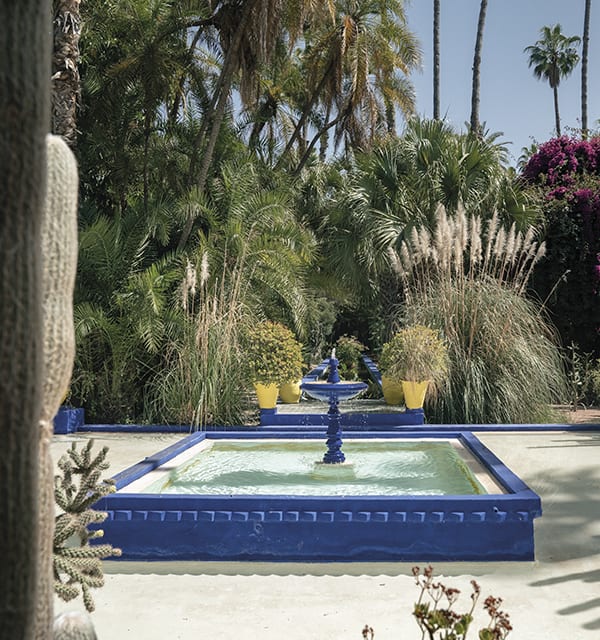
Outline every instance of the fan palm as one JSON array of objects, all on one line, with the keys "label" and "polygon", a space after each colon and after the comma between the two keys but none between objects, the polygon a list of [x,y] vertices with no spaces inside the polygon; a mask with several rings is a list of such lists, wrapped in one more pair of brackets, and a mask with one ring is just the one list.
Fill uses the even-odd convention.
[{"label": "fan palm", "polygon": [[529,67],[533,67],[534,76],[539,79],[547,80],[553,91],[555,118],[555,125],[557,136],[561,135],[558,95],[558,88],[562,79],[570,75],[579,61],[579,56],[575,47],[580,43],[580,38],[576,36],[567,37],[561,31],[561,25],[557,24],[552,27],[544,26],[540,32],[542,37],[533,45],[526,47],[523,51],[529,55]]}]

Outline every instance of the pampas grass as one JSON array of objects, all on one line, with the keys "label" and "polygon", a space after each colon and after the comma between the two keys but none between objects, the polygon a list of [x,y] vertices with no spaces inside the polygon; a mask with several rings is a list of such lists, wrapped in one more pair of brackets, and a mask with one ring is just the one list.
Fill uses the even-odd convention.
[{"label": "pampas grass", "polygon": [[208,254],[204,253],[200,262],[199,277],[195,266],[187,262],[181,288],[181,304],[183,312],[183,331],[180,339],[173,343],[165,356],[166,366],[155,378],[149,395],[152,399],[147,409],[149,420],[188,425],[194,430],[210,424],[222,425],[243,423],[247,404],[244,390],[247,385],[240,342],[247,312],[244,302],[244,259],[235,263],[230,272],[214,279],[210,279]]},{"label": "pampas grass", "polygon": [[544,245],[537,243],[533,230],[520,232],[513,226],[506,229],[495,215],[484,224],[477,217],[467,217],[462,210],[450,218],[440,206],[434,232],[416,228],[400,248],[399,259],[406,300],[402,315],[402,324],[423,324],[441,331],[448,343],[450,363],[448,381],[428,403],[427,414],[432,421],[443,423],[513,423],[546,422],[554,418],[550,405],[563,399],[566,387],[564,369],[554,332],[544,318],[542,309],[524,296],[527,282],[534,264],[544,255]]}]

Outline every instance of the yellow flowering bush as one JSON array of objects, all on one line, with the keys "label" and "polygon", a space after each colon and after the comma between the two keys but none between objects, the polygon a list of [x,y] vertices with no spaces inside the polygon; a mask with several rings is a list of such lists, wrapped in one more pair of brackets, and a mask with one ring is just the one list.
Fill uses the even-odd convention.
[{"label": "yellow flowering bush", "polygon": [[301,344],[297,341],[292,331],[280,323],[269,321],[263,321],[251,327],[247,330],[244,350],[250,378],[255,383],[279,385],[298,381],[302,375],[303,364]]}]

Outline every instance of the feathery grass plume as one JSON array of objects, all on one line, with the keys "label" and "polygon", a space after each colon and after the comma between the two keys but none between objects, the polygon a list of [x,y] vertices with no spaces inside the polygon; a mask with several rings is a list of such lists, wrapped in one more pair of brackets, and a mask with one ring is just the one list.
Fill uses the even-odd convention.
[{"label": "feathery grass plume", "polygon": [[86,610],[93,611],[95,607],[90,589],[103,586],[104,580],[101,559],[121,555],[121,550],[114,548],[109,544],[98,544],[90,545],[90,540],[102,538],[103,530],[89,530],[89,525],[98,524],[106,520],[107,514],[91,509],[94,503],[115,490],[113,480],[100,480],[101,473],[110,466],[105,460],[109,447],[104,447],[97,455],[92,456],[93,439],[82,450],[78,452],[76,443],[72,443],[71,448],[59,459],[58,466],[63,475],[55,475],[55,496],[56,506],[63,512],[56,516],[53,549],[54,587],[55,592],[63,601],[69,601],[78,596],[80,588]]},{"label": "feathery grass plume", "polygon": [[[244,389],[245,381],[241,361],[240,333],[247,320],[248,313],[244,301],[245,286],[250,272],[245,267],[244,255],[233,261],[230,269],[214,279],[210,279],[209,258],[208,251],[203,251],[200,266],[200,286],[183,319],[183,331],[180,337],[171,344],[165,356],[166,365],[155,378],[150,395],[153,399],[146,408],[149,420],[169,423],[188,424],[192,430],[211,424],[242,424],[246,405],[245,396],[239,391]],[[227,250],[223,261],[228,262]]]},{"label": "feathery grass plume", "polygon": [[[564,399],[566,386],[564,369],[553,330],[547,323],[540,308],[523,296],[533,266],[543,255],[545,246],[536,242],[533,229],[523,233],[514,226],[507,230],[500,224],[496,214],[483,226],[479,218],[471,218],[461,214],[449,218],[441,207],[438,212],[439,227],[429,236],[431,245],[428,250],[423,244],[426,236],[417,231],[401,244],[399,251],[402,268],[401,275],[406,301],[400,323],[404,325],[421,324],[440,330],[448,341],[450,362],[448,379],[435,398],[430,398],[427,409],[429,417],[437,421],[452,423],[472,423],[541,422],[554,419],[549,406]],[[437,253],[443,258],[436,261],[426,258]]]}]

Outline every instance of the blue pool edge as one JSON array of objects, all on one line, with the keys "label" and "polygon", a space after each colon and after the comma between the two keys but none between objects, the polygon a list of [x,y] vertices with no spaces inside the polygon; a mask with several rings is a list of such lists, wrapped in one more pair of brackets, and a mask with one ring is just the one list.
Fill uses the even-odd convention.
[{"label": "blue pool edge", "polygon": [[[297,562],[481,561],[516,560],[530,561],[534,559],[534,520],[542,514],[541,499],[470,431],[449,427],[438,429],[412,429],[354,430],[345,436],[355,438],[457,438],[508,492],[500,495],[454,496],[338,497],[157,495],[117,493],[104,498],[95,505],[109,515],[104,523],[105,540],[122,549],[122,560],[171,560]],[[206,438],[322,438],[324,430],[304,428],[256,429],[243,428],[193,433],[114,476],[117,488],[122,488]]]}]

